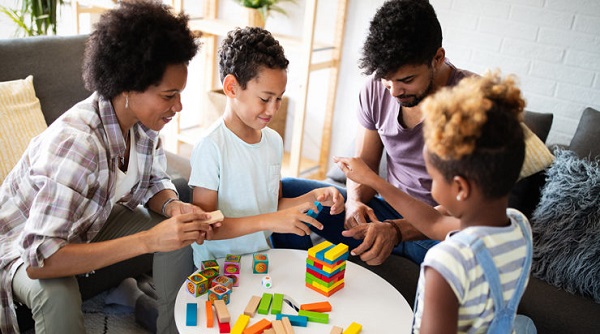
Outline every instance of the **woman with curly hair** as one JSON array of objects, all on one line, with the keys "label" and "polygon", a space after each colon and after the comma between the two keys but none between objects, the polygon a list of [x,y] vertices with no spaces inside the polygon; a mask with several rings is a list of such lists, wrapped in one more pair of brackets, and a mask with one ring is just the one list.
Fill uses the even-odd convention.
[{"label": "woman with curly hair", "polygon": [[[515,325],[516,310],[528,281],[532,255],[531,230],[527,217],[517,210],[508,208],[508,196],[519,176],[525,155],[524,133],[521,123],[525,102],[512,77],[502,78],[499,73],[488,73],[482,77],[465,78],[454,88],[445,88],[424,100],[422,107],[425,115],[424,126],[425,145],[423,153],[427,170],[432,178],[432,197],[445,208],[444,213],[460,221],[458,230],[449,233],[446,239],[430,249],[422,263],[417,292],[413,330],[416,333],[465,333],[469,332],[511,333]],[[435,222],[449,218],[430,206],[411,197],[386,182],[373,172],[358,158],[337,158],[338,165],[349,178],[376,190],[409,220]],[[519,317],[518,326],[525,325],[529,318]]]},{"label": "woman with curly hair", "polygon": [[303,236],[311,233],[308,224],[319,229],[323,226],[315,219],[305,214],[309,210],[317,211],[315,200],[326,206],[332,206],[331,212],[343,212],[343,196],[333,187],[319,188],[295,198],[282,198],[280,185],[283,144],[281,136],[275,131],[267,127],[280,108],[282,98],[286,89],[288,61],[280,44],[267,30],[254,27],[231,30],[223,41],[219,50],[219,70],[224,92],[227,100],[223,116],[215,122],[193,149],[191,161],[191,174],[189,183],[193,190],[193,203],[206,211],[221,210],[225,217],[221,226],[213,230],[211,239],[200,245],[193,244],[195,266],[200,268],[201,261],[224,257],[228,254],[244,254],[269,249],[267,237],[271,232],[290,233]]},{"label": "woman with curly hair", "polygon": [[[186,84],[188,63],[198,51],[198,45],[188,26],[188,16],[172,14],[169,7],[150,1],[128,1],[102,15],[87,43],[84,58],[83,74],[85,85],[93,94],[67,111],[31,142],[23,156],[0,187],[0,253],[1,297],[0,330],[5,334],[19,332],[14,303],[23,303],[32,310],[36,333],[84,333],[81,298],[75,277],[147,253],[155,253],[155,273],[163,271],[161,263],[168,262],[168,254],[194,242],[202,243],[210,227],[202,221],[211,217],[195,206],[179,201],[176,189],[166,173],[166,159],[158,133],[182,108],[180,95]],[[158,288],[165,282],[157,282]]]}]

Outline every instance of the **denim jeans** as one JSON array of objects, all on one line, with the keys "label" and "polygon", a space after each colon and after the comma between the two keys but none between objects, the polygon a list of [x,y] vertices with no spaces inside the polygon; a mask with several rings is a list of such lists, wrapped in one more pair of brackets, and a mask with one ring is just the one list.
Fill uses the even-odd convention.
[{"label": "denim jeans", "polygon": [[[311,231],[319,235],[329,241],[336,244],[341,243],[348,245],[351,250],[359,246],[362,241],[351,238],[345,237],[340,233],[344,230],[345,213],[330,215],[328,206],[323,208],[316,219],[324,225],[323,231],[311,227]],[[402,242],[394,248],[392,253],[398,255],[406,257],[418,264],[422,262],[427,251],[440,241],[430,240],[420,240],[418,241],[412,241]],[[290,198],[302,195],[314,189],[331,186],[330,184],[323,182],[312,180],[296,178],[282,178],[282,187],[283,197]],[[308,249],[313,246],[310,236],[300,236],[293,234],[284,234],[274,233],[271,237],[271,241],[274,248]],[[388,219],[399,219],[403,217],[380,197],[376,195],[367,205],[373,209],[375,214],[380,221]],[[337,188],[346,200],[346,188],[337,187]]]}]

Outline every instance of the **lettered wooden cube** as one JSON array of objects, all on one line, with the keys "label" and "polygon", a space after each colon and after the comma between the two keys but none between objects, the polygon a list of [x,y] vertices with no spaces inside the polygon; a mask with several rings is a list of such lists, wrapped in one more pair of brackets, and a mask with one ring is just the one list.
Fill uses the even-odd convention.
[{"label": "lettered wooden cube", "polygon": [[224,275],[218,275],[212,282],[212,287],[213,287],[220,284],[228,288],[228,289],[232,289],[233,287],[233,282],[234,280],[230,277],[228,277]]},{"label": "lettered wooden cube", "polygon": [[238,268],[239,270],[241,261],[241,255],[238,255],[228,254],[225,259],[224,262],[224,267],[229,265],[230,266],[232,265]]},{"label": "lettered wooden cube", "polygon": [[208,268],[208,269],[201,270],[199,273],[203,276],[208,280],[209,287],[212,286],[212,282],[218,275],[219,277],[219,272],[216,270],[212,268]]},{"label": "lettered wooden cube", "polygon": [[228,265],[224,265],[224,271],[223,275],[227,276],[233,280],[233,286],[235,287],[239,286],[240,270],[239,266],[233,265],[235,264],[226,264]]},{"label": "lettered wooden cube", "polygon": [[220,270],[220,268],[217,261],[215,260],[207,260],[201,262],[201,270],[210,269],[215,269],[218,273]]},{"label": "lettered wooden cube", "polygon": [[269,263],[267,255],[263,253],[255,253],[253,256],[253,273],[256,274],[264,274],[268,273],[268,265]]},{"label": "lettered wooden cube", "polygon": [[219,284],[217,284],[208,291],[208,300],[212,302],[216,300],[223,300],[227,305],[230,302],[231,290],[224,286]]},{"label": "lettered wooden cube", "polygon": [[198,273],[194,273],[187,278],[187,289],[190,293],[196,297],[204,294],[208,291],[210,287],[208,279],[202,275]]}]

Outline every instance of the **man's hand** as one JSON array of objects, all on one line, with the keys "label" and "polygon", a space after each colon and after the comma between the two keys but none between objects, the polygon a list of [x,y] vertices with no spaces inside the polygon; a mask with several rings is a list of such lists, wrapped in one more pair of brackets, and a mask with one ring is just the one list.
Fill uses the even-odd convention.
[{"label": "man's hand", "polygon": [[355,256],[360,256],[361,260],[370,265],[380,265],[389,257],[393,249],[399,242],[396,231],[390,224],[377,221],[373,221],[372,223],[366,224],[361,224],[341,233],[346,237],[352,237],[355,239],[363,239],[363,243],[351,251],[351,254]]},{"label": "man's hand", "polygon": [[348,230],[353,228],[359,225],[368,223],[369,222],[374,222],[378,220],[372,208],[361,202],[357,201],[348,200],[346,203],[346,215],[344,223],[344,227]]},{"label": "man's hand", "polygon": [[178,214],[171,218],[167,219],[155,226],[151,229],[142,233],[146,234],[144,237],[149,253],[156,252],[166,252],[176,250],[189,245],[195,242],[202,244],[206,238],[208,233],[212,232],[212,227],[218,223],[211,225],[204,222],[210,218],[209,214],[203,212],[199,209],[193,209],[195,212]]}]

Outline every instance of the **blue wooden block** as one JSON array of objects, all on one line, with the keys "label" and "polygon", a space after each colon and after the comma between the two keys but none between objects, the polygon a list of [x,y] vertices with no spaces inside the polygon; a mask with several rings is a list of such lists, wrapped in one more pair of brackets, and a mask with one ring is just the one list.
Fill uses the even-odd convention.
[{"label": "blue wooden block", "polygon": [[197,304],[195,303],[187,303],[186,314],[186,326],[197,326]]},{"label": "blue wooden block", "polygon": [[306,214],[311,217],[315,219],[316,219],[319,213],[322,209],[323,207],[321,203],[317,201],[314,202],[314,203],[317,207],[317,212],[315,212],[311,209],[308,210]]},{"label": "blue wooden block", "polygon": [[276,320],[280,320],[284,317],[287,317],[290,321],[290,322],[293,326],[306,327],[308,322],[308,317],[304,316],[295,315],[283,314],[281,313],[276,315]]}]

